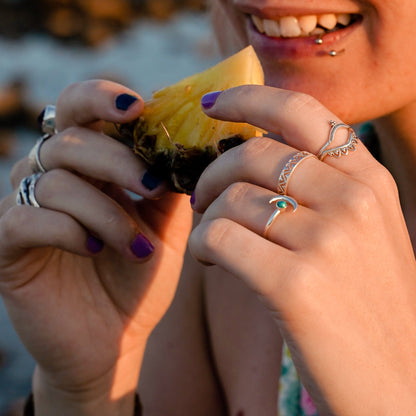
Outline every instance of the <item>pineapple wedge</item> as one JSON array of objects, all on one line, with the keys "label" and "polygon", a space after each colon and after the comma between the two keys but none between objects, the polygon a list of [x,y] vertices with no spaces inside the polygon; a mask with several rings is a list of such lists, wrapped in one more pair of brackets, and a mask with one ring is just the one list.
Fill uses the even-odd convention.
[{"label": "pineapple wedge", "polygon": [[206,71],[194,75],[154,93],[152,99],[146,102],[144,110],[140,118],[132,123],[118,125],[117,129],[124,142],[130,144],[137,155],[146,161],[152,174],[167,181],[174,191],[191,194],[202,172],[218,155],[252,137],[261,136],[262,132],[253,126],[243,123],[237,123],[215,120],[205,115],[201,108],[201,99],[204,94],[246,84],[264,85],[263,70],[253,48],[250,46]]}]

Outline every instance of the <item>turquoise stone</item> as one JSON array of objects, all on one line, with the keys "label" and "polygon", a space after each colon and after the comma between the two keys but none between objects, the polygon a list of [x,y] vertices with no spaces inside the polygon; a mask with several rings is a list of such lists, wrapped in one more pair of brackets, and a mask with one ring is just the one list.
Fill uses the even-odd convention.
[{"label": "turquoise stone", "polygon": [[277,203],[277,207],[283,209],[287,208],[287,206],[288,206],[286,201],[280,201]]}]

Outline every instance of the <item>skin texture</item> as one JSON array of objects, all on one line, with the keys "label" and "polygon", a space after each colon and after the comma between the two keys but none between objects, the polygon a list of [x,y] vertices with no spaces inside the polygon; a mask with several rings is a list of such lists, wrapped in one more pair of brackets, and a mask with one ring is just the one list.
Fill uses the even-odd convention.
[{"label": "skin texture", "polygon": [[[216,0],[213,4],[218,37],[225,51],[255,41],[246,23],[246,12],[269,18],[296,12],[330,11],[360,13],[362,22],[350,35],[330,46],[347,50],[335,59],[327,55],[288,58],[255,45],[265,70],[267,87],[244,86],[223,92],[207,115],[214,118],[251,123],[283,139],[284,144],[271,138],[253,139],[219,157],[203,174],[195,191],[193,209],[199,213],[192,234],[189,197],[167,194],[163,185],[150,192],[139,182],[146,170],[127,149],[101,133],[102,121],[125,122],[139,116],[143,104],[140,98],[126,112],[115,109],[115,98],[122,93],[137,94],[119,85],[101,80],[73,85],[63,92],[57,104],[57,134],[41,147],[41,162],[49,171],[39,179],[35,194],[42,208],[15,206],[16,189],[21,179],[31,173],[26,159],[18,163],[10,175],[15,191],[0,204],[0,291],[19,335],[38,363],[33,382],[37,415],[132,415],[133,393],[138,380],[146,415],[275,415],[282,337],[287,342],[302,380],[322,415],[411,414],[416,406],[416,361],[413,354],[416,343],[416,267],[413,251],[416,219],[413,179],[415,174],[414,55],[402,42],[415,37],[413,21],[416,7],[411,0],[387,2],[380,0],[358,1],[342,0],[297,2],[269,0]],[[296,213],[282,212],[276,220],[267,239],[263,237],[264,226],[274,209],[267,203],[276,193],[276,180],[288,160],[300,149],[316,153],[329,137],[329,120],[354,123],[372,119],[380,139],[382,164],[374,159],[361,143],[347,157],[304,160],[292,175],[286,192],[300,204]],[[155,249],[149,257],[138,259],[129,248],[139,233],[151,241]],[[103,252],[92,255],[85,246],[90,233],[104,242]],[[121,190],[126,189],[144,197],[144,201],[134,201]],[[337,143],[343,143],[346,137],[344,130],[337,135]],[[189,253],[181,269],[189,235]]]}]

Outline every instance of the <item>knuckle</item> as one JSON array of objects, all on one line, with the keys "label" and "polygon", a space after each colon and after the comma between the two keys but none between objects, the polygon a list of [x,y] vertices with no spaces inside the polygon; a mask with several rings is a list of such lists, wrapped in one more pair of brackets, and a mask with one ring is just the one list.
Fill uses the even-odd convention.
[{"label": "knuckle", "polygon": [[247,194],[249,190],[249,186],[247,183],[241,182],[237,182],[228,186],[226,190],[223,192],[222,197],[227,205],[243,200]]},{"label": "knuckle", "polygon": [[83,128],[76,126],[69,126],[60,134],[56,136],[55,144],[58,146],[60,151],[64,151],[71,147],[73,147],[77,142],[77,141],[73,139],[80,137],[82,133]]},{"label": "knuckle", "polygon": [[59,104],[61,101],[65,101],[69,95],[70,96],[71,96],[79,90],[85,83],[85,81],[78,81],[80,82],[75,82],[69,85],[65,88],[62,91],[58,97],[57,103]]},{"label": "knuckle", "polygon": [[59,114],[58,110],[62,107],[66,108],[66,103],[68,102],[68,98],[74,96],[79,90],[84,83],[85,82],[79,81],[81,82],[76,82],[69,85],[64,89],[62,91],[59,95],[57,101],[56,108],[57,106],[57,117]]},{"label": "knuckle", "polygon": [[378,165],[375,169],[376,175],[376,179],[374,182],[377,186],[377,190],[381,192],[384,195],[393,195],[394,197],[398,196],[398,189],[397,184],[388,169],[382,165]]},{"label": "knuckle", "polygon": [[336,257],[339,253],[343,251],[348,243],[347,237],[343,228],[339,227],[337,223],[328,220],[321,223],[312,233],[311,239],[312,241],[311,246],[314,257],[317,258],[327,259]]},{"label": "knuckle", "polygon": [[29,213],[31,208],[24,206],[14,206],[9,209],[2,217],[0,221],[1,224],[3,241],[7,241],[9,244],[13,244],[16,238],[18,230],[23,230],[27,229],[27,225],[30,225],[30,220]]},{"label": "knuckle", "polygon": [[235,156],[238,160],[240,165],[244,166],[252,163],[257,155],[262,155],[270,151],[276,144],[273,140],[266,138],[260,137],[256,137],[248,140],[239,146],[236,147],[236,152]]},{"label": "knuckle", "polygon": [[36,185],[35,191],[37,199],[42,206],[44,202],[51,199],[58,189],[63,189],[66,182],[68,173],[63,169],[53,169],[41,175]]},{"label": "knuckle", "polygon": [[217,218],[210,221],[204,224],[203,232],[200,236],[200,242],[204,251],[209,255],[214,253],[219,250],[219,248],[224,246],[224,240],[228,238],[231,226],[231,222],[223,218]]},{"label": "knuckle", "polygon": [[313,97],[305,93],[291,91],[286,94],[282,108],[283,108],[285,112],[290,113],[295,113],[300,111],[304,111],[305,107],[307,107],[309,111],[316,109],[318,109],[322,107],[320,103]]},{"label": "knuckle", "polygon": [[123,228],[124,222],[124,218],[121,214],[120,216],[120,211],[115,207],[108,207],[105,212],[102,219],[103,225],[117,229],[119,229]]},{"label": "knuckle", "polygon": [[348,187],[350,188],[344,190],[338,201],[339,215],[346,215],[349,219],[350,222],[352,218],[359,223],[366,222],[370,219],[373,212],[378,203],[377,195],[374,189],[369,185],[362,183],[355,183]]}]

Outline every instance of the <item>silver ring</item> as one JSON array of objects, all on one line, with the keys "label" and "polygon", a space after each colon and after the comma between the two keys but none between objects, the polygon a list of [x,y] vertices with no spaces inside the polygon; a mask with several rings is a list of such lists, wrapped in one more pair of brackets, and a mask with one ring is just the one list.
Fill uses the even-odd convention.
[{"label": "silver ring", "polygon": [[35,145],[31,150],[28,156],[29,163],[31,170],[35,173],[40,173],[38,172],[44,173],[48,170],[44,167],[40,160],[40,149],[44,142],[50,138],[51,137],[53,137],[49,134],[45,134],[40,138],[38,139]]},{"label": "silver ring", "polygon": [[292,208],[292,212],[296,211],[298,207],[298,203],[295,199],[285,195],[279,195],[274,197],[269,200],[269,204],[276,203],[276,209],[269,218],[266,224],[263,234],[264,238],[268,238],[268,234],[270,229],[277,217],[282,211],[287,209],[290,205]]},{"label": "silver ring", "polygon": [[[355,151],[357,145],[359,140],[354,131],[350,126],[344,123],[337,123],[331,119],[330,122],[331,128],[328,141],[325,144],[319,151],[317,155],[319,160],[323,160],[327,156],[339,158],[342,156],[347,155],[351,151]],[[345,144],[328,149],[329,145],[333,142],[336,131],[340,128],[346,128],[349,133],[347,142]]]},{"label": "silver ring", "polygon": [[41,133],[46,134],[53,135],[57,133],[56,124],[55,126],[56,110],[56,106],[52,105],[47,105],[41,113],[38,119],[41,129]]},{"label": "silver ring", "polygon": [[17,205],[26,205],[35,207],[39,208],[40,206],[35,196],[35,189],[37,182],[43,173],[39,172],[27,177],[23,178],[19,185],[18,192],[16,197],[16,201]]},{"label": "silver ring", "polygon": [[316,157],[316,156],[306,151],[302,151],[297,153],[292,157],[291,157],[282,170],[278,179],[277,193],[282,195],[286,195],[287,188],[290,177],[295,169],[300,163],[308,158],[312,157]]}]

